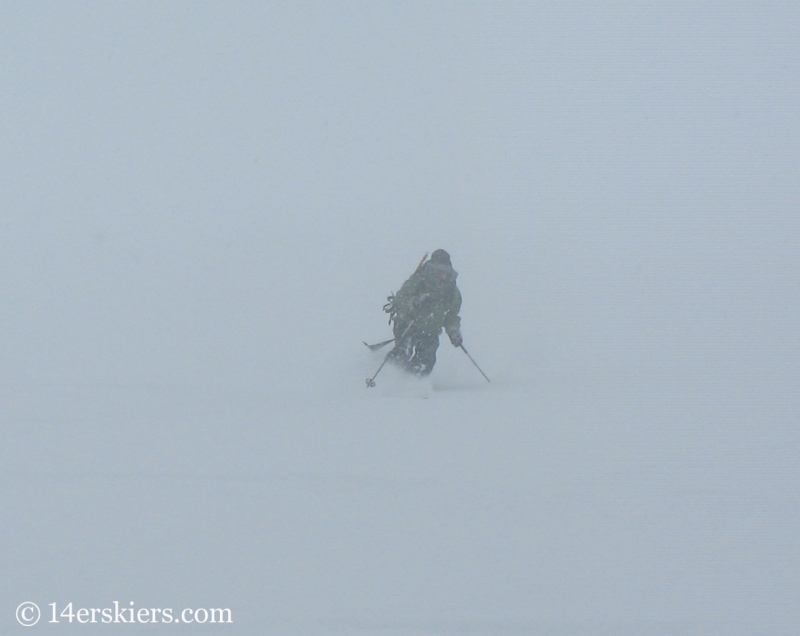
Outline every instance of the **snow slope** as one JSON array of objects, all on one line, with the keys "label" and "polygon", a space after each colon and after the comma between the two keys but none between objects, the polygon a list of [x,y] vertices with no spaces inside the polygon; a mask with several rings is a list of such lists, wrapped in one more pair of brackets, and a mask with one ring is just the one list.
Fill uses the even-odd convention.
[{"label": "snow slope", "polygon": [[[44,616],[31,632],[396,635],[461,634],[787,636],[800,630],[800,468],[797,464],[800,369],[800,189],[798,11],[790,7],[654,5],[415,4],[338,3],[324,7],[167,5],[43,5],[0,9],[0,299],[0,632],[22,633],[14,612],[23,601],[39,604]],[[383,360],[360,343],[390,337],[381,306],[413,270],[423,253],[441,247],[451,252],[462,292],[464,342],[492,383],[444,339],[430,383],[411,380],[386,367],[371,390],[364,385]],[[48,624],[50,607],[99,608],[137,608],[231,608],[231,624]]]}]

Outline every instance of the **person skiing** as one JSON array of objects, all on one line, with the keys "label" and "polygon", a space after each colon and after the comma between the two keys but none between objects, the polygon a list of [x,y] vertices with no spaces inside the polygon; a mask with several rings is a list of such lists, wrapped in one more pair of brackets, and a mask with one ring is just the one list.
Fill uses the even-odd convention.
[{"label": "person skiing", "polygon": [[439,336],[444,328],[453,346],[461,348],[463,341],[461,333],[459,312],[462,304],[461,294],[456,284],[457,273],[452,266],[450,255],[444,249],[436,249],[428,261],[423,261],[412,276],[405,282],[397,293],[389,297],[383,311],[389,312],[396,344],[385,359],[413,374],[424,377],[430,374],[436,362],[436,352],[439,346]]}]

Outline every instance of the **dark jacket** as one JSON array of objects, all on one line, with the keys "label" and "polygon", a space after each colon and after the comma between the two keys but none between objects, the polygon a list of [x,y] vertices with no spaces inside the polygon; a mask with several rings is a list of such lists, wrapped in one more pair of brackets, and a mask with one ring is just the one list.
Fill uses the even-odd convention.
[{"label": "dark jacket", "polygon": [[443,327],[451,340],[459,334],[460,324],[459,313],[463,299],[456,284],[457,273],[449,264],[427,261],[405,282],[394,298],[394,305],[397,311],[395,323],[395,333],[406,328],[413,320],[410,330],[430,335],[439,335]]}]

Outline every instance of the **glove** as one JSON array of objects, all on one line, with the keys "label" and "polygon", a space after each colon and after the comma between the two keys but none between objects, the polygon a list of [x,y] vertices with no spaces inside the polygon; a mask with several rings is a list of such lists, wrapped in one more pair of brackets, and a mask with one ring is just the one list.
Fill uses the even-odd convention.
[{"label": "glove", "polygon": [[463,343],[463,338],[459,330],[450,336],[450,341],[454,347],[460,347]]}]

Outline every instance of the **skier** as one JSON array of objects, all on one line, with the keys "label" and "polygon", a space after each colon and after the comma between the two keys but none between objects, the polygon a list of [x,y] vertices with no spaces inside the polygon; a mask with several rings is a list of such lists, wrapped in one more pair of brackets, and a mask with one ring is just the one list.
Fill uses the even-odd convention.
[{"label": "skier", "polygon": [[463,340],[460,330],[460,311],[462,298],[456,283],[457,273],[452,266],[450,256],[444,249],[436,249],[428,260],[421,263],[417,270],[403,285],[396,295],[390,296],[384,310],[389,313],[395,339],[395,346],[386,359],[413,374],[424,377],[430,374],[436,362],[436,353],[442,328],[446,332],[453,346],[461,348]]}]

